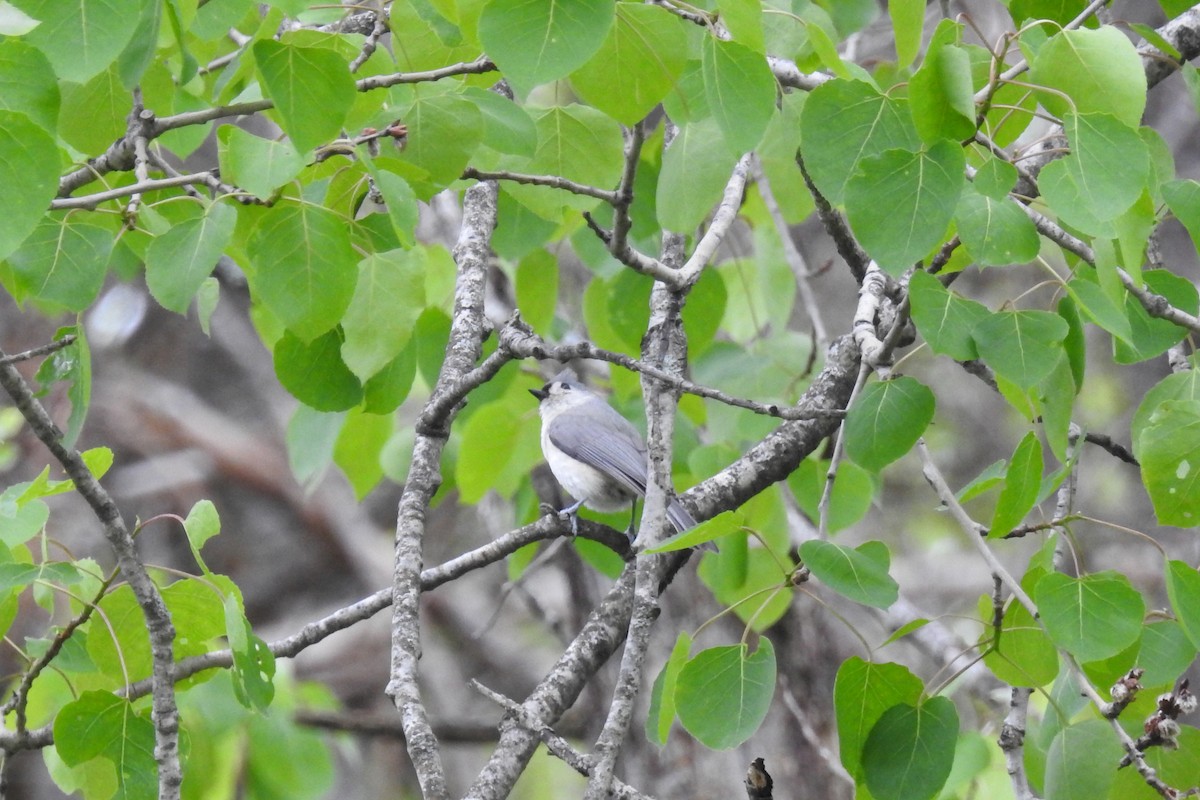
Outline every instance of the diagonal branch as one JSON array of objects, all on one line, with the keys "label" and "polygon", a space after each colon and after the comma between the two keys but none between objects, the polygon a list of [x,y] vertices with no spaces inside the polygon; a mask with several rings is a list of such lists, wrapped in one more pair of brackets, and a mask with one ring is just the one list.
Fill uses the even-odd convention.
[{"label": "diagonal branch", "polygon": [[742,202],[752,154],[745,154],[736,164],[709,227],[696,245],[694,251],[680,270],[679,284],[690,287],[698,280],[703,269],[710,261],[738,215]]},{"label": "diagonal branch", "polygon": [[152,716],[155,734],[155,759],[158,771],[159,799],[174,800],[180,797],[182,778],[179,749],[179,715],[175,699],[173,673],[175,632],[169,612],[157,587],[152,580],[138,554],[134,540],[115,502],[90,471],[78,452],[65,446],[60,432],[19,372],[0,351],[0,383],[37,436],[61,465],[102,525],[104,534],[116,558],[119,569],[132,590],[145,619],[152,654]]}]

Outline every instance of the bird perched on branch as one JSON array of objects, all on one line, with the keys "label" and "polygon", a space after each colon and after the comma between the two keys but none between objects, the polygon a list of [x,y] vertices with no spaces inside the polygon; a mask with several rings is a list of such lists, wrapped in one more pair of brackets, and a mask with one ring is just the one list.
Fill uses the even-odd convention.
[{"label": "bird perched on branch", "polygon": [[[635,427],[599,396],[577,381],[573,373],[566,369],[539,389],[528,390],[540,401],[539,412],[542,420],[541,447],[554,476],[576,503],[562,510],[572,516],[572,531],[577,532],[577,512],[582,505],[601,512],[615,512],[632,505],[633,514],[627,533],[632,540],[637,499],[645,496],[648,477],[648,457],[646,448]],[[676,498],[671,498],[665,515],[678,533],[698,524]]]}]

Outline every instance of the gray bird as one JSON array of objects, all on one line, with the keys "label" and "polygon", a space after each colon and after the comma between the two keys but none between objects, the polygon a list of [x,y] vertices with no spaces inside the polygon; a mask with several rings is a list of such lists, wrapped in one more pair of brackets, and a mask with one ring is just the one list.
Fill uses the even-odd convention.
[{"label": "gray bird", "polygon": [[[539,389],[528,390],[540,401],[539,412],[542,420],[541,447],[551,469],[560,484],[577,502],[562,510],[572,515],[572,531],[577,531],[577,511],[583,505],[600,512],[619,511],[632,504],[634,514],[627,532],[632,536],[637,499],[645,496],[648,474],[648,459],[646,447],[634,426],[597,395],[575,380],[572,373],[565,371]],[[677,499],[672,498],[665,515],[678,533],[694,527],[697,523]]]}]

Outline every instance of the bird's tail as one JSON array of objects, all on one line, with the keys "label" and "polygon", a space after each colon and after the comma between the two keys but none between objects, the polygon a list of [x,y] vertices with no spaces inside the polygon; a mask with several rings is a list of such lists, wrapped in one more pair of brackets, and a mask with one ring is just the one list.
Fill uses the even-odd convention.
[{"label": "bird's tail", "polygon": [[[676,499],[672,499],[666,513],[668,520],[678,533],[694,528],[698,523],[681,503]],[[712,541],[699,545],[700,549],[716,552],[717,548]]]}]

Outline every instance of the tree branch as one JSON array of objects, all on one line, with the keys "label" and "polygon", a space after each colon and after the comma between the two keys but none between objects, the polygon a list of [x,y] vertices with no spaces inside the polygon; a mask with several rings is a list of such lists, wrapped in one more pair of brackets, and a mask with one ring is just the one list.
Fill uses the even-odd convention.
[{"label": "tree branch", "polygon": [[[420,602],[423,539],[428,505],[440,484],[439,463],[457,404],[440,419],[427,421],[427,426],[416,434],[409,473],[399,505],[393,585],[392,654],[391,679],[386,690],[401,713],[407,748],[425,797],[431,800],[448,800],[449,795],[437,740],[427,716],[418,682],[418,664],[421,652]],[[496,221],[497,186],[492,182],[482,182],[468,190],[464,199],[464,219],[454,254],[458,269],[451,331],[442,368],[428,404],[432,406],[457,386],[461,377],[470,371],[480,356],[485,333],[484,294],[488,264],[490,236]]]},{"label": "tree branch", "polygon": [[698,279],[703,269],[712,258],[721,242],[736,219],[743,200],[751,154],[745,154],[737,163],[725,188],[723,196],[708,228],[695,247],[692,254],[680,270],[678,281],[681,285],[691,287]]},{"label": "tree branch", "polygon": [[611,363],[665,382],[685,393],[717,401],[755,413],[787,420],[813,419],[830,417],[840,418],[845,416],[845,408],[830,409],[813,407],[785,406],[773,403],[762,403],[731,395],[719,390],[697,384],[687,379],[673,375],[627,355],[599,348],[586,340],[568,345],[549,345],[517,316],[505,324],[499,334],[502,349],[519,358],[550,359],[565,363],[577,359],[589,359]]},{"label": "tree branch", "polygon": [[158,771],[159,799],[178,800],[182,781],[179,750],[179,717],[174,694],[173,664],[173,643],[175,632],[169,612],[160,593],[139,557],[134,540],[114,501],[93,475],[77,451],[65,447],[58,429],[15,367],[6,361],[4,352],[0,352],[0,383],[37,436],[62,466],[99,521],[122,574],[132,590],[146,623],[152,658],[152,716],[155,733],[155,759]]}]

